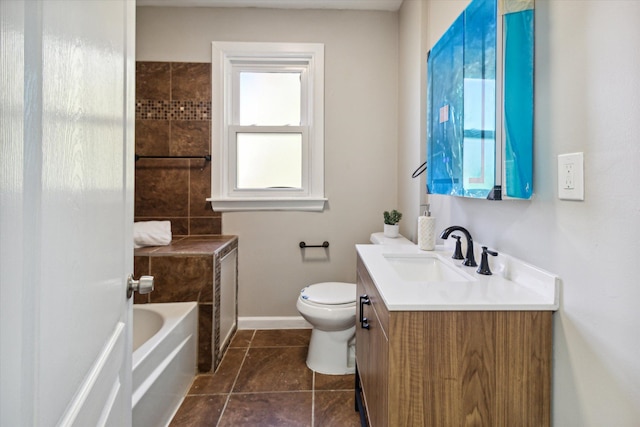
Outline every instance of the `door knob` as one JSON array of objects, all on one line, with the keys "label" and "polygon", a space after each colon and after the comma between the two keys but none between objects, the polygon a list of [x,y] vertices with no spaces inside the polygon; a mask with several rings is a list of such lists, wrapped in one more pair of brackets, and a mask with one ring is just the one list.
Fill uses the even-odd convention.
[{"label": "door knob", "polygon": [[127,282],[127,298],[131,298],[133,292],[137,292],[141,294],[148,294],[154,290],[154,276],[142,276],[137,280],[133,279],[133,275],[129,275]]}]

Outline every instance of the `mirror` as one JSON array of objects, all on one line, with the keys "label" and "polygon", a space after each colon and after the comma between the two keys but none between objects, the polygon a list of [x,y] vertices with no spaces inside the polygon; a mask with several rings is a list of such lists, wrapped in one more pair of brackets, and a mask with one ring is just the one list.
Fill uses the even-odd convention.
[{"label": "mirror", "polygon": [[533,65],[534,19],[533,0],[500,0],[500,7],[497,0],[473,0],[429,52],[427,63],[428,76],[427,93],[427,193],[491,199],[513,198],[528,199],[532,196],[533,136]]}]

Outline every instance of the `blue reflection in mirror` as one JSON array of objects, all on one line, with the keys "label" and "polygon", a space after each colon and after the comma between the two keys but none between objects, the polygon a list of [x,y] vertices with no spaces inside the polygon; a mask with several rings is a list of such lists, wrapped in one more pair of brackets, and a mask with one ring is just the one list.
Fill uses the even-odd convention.
[{"label": "blue reflection in mirror", "polygon": [[[530,198],[532,193],[533,115],[533,3],[526,0],[502,0],[504,10],[498,11],[497,0],[474,0],[456,20],[429,53],[427,67],[428,72],[427,97],[427,189],[429,193],[481,198],[500,198],[500,185],[504,187],[506,196],[516,198]],[[504,56],[504,69],[499,68],[501,52]],[[505,13],[499,27],[498,15]],[[501,71],[505,73],[504,86],[501,77]]]}]

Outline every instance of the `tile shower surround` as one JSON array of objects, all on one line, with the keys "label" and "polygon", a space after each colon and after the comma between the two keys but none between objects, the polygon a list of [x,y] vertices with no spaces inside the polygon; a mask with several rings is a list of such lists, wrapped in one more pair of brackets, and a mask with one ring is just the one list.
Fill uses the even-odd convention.
[{"label": "tile shower surround", "polygon": [[[212,341],[218,349],[220,337],[214,330],[215,313],[219,313],[219,290],[214,292],[213,283],[219,284],[219,264],[215,260],[237,245],[237,238],[220,236],[222,227],[220,214],[214,212],[206,199],[211,193],[211,163],[201,159],[140,159],[135,164],[135,221],[170,220],[174,240],[170,246],[137,249],[134,258],[134,273],[136,277],[149,274],[155,276],[156,290],[151,294],[142,296],[135,294],[135,303],[197,301],[199,310],[198,370],[202,372],[214,371],[225,351],[212,352]],[[203,63],[136,62],[135,153],[142,156],[202,156],[210,154],[211,114],[211,64]]]},{"label": "tile shower surround", "polygon": [[134,276],[151,275],[155,277],[155,289],[152,293],[144,295],[134,294],[134,304],[194,301],[198,302],[198,371],[203,372],[214,371],[221,361],[226,349],[212,350],[219,349],[221,337],[218,329],[214,329],[213,325],[220,325],[220,259],[238,247],[238,239],[234,236],[192,236],[175,238],[169,246],[139,248],[134,251]]},{"label": "tile shower surround", "polygon": [[[137,155],[170,156],[202,156],[210,154],[211,116],[211,63],[136,62],[135,149]],[[171,220],[173,236],[221,234],[221,214],[214,212],[206,199],[211,193],[211,163],[201,159],[139,159],[135,166],[135,221],[160,220]]]}]

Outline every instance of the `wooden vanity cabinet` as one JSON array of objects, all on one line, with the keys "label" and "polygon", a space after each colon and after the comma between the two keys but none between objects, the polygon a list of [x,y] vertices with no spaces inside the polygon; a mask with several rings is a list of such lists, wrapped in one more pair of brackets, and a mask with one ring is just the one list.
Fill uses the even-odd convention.
[{"label": "wooden vanity cabinet", "polygon": [[[389,341],[387,337],[389,314],[362,262],[358,259],[357,282],[357,292],[358,300],[356,318],[356,359],[366,407],[370,426],[383,426],[388,425],[388,420],[389,362]],[[368,325],[368,329],[364,328],[363,324]]]},{"label": "wooden vanity cabinet", "polygon": [[[428,426],[550,426],[551,353],[552,347],[552,311],[389,311],[380,296],[363,262],[357,257],[357,283],[358,297],[366,294],[371,304],[357,303],[356,358],[363,398],[370,427]],[[367,319],[368,329],[362,328],[361,315]]]}]

